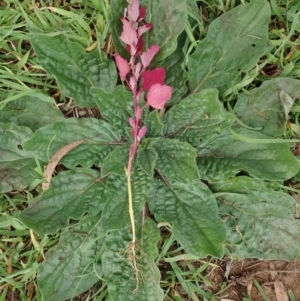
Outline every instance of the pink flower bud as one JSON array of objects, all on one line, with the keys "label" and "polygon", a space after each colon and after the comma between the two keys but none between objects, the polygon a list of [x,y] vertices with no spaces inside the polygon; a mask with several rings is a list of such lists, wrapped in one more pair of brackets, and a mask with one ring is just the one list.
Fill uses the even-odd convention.
[{"label": "pink flower bud", "polygon": [[130,70],[130,67],[128,62],[120,56],[119,55],[115,55],[116,64],[119,71],[120,78],[123,80],[125,80],[126,76]]},{"label": "pink flower bud", "polygon": [[129,83],[132,91],[134,91],[136,86],[136,81],[134,77],[130,77]]},{"label": "pink flower bud", "polygon": [[123,24],[123,30],[121,35],[120,38],[123,42],[131,47],[131,48],[136,46],[138,41],[137,34],[136,30],[132,27],[131,23],[123,17],[122,16],[121,20]]},{"label": "pink flower bud", "polygon": [[139,15],[138,22],[144,19],[146,15],[146,8],[144,7],[140,7],[139,11]]},{"label": "pink flower bud", "polygon": [[135,126],[135,122],[133,118],[131,116],[128,120],[131,127],[133,128]]},{"label": "pink flower bud", "polygon": [[172,89],[170,86],[158,84],[152,85],[147,95],[147,104],[156,109],[162,109],[167,101],[171,98],[172,93]]},{"label": "pink flower bud", "polygon": [[135,67],[135,74],[134,74],[136,78],[139,78],[141,69],[141,64],[142,63],[138,62]]},{"label": "pink flower bud", "polygon": [[147,70],[143,73],[142,80],[142,89],[145,90],[149,90],[153,85],[158,83],[162,85],[164,84],[165,73],[165,69],[161,67],[151,70]]},{"label": "pink flower bud", "polygon": [[147,131],[147,127],[145,126],[141,126],[143,127],[139,130],[138,134],[138,138],[141,139],[145,136]]},{"label": "pink flower bud", "polygon": [[145,69],[146,68],[150,65],[150,64],[154,56],[156,55],[160,48],[158,45],[152,45],[151,47],[141,54],[141,61]]},{"label": "pink flower bud", "polygon": [[139,0],[135,0],[129,5],[128,12],[128,18],[134,22],[136,22],[138,20],[140,13],[140,8],[139,10],[140,5],[140,1]]},{"label": "pink flower bud", "polygon": [[143,34],[149,30],[153,27],[151,23],[147,23],[143,25],[138,28],[138,37],[139,37]]}]

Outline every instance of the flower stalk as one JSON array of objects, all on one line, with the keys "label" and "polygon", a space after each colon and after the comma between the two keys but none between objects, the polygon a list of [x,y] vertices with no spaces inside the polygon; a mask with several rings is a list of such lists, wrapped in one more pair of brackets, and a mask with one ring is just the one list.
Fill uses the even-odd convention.
[{"label": "flower stalk", "polygon": [[121,80],[128,86],[132,93],[133,97],[133,117],[130,117],[128,121],[131,128],[132,142],[130,149],[127,167],[125,169],[127,179],[128,193],[129,212],[132,230],[132,238],[133,254],[136,241],[136,236],[134,215],[133,200],[131,185],[131,175],[134,161],[140,142],[145,136],[147,131],[147,127],[141,123],[144,109],[149,106],[155,109],[163,109],[166,102],[171,98],[172,92],[172,88],[164,84],[165,72],[164,68],[155,68],[150,71],[149,67],[154,57],[158,52],[160,48],[158,45],[153,45],[143,52],[143,40],[142,35],[152,28],[152,24],[144,21],[146,14],[146,7],[140,7],[140,0],[132,0],[125,9],[121,20],[123,24],[123,30],[119,38],[126,46],[126,48],[130,55],[129,62],[116,53],[115,58]]}]

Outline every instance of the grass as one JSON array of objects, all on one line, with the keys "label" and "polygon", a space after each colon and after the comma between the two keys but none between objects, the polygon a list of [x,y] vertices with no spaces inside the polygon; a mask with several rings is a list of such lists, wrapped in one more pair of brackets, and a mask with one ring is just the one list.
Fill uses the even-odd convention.
[{"label": "grass", "polygon": [[[70,102],[59,91],[54,78],[46,74],[38,62],[30,44],[26,26],[31,22],[40,29],[64,31],[71,40],[81,43],[88,52],[94,48],[103,49],[109,53],[113,52],[110,36],[110,24],[109,1],[88,0],[74,1],[29,1],[5,0],[0,3],[0,109],[13,100],[31,94],[35,90],[40,90],[54,97],[58,104]],[[36,281],[38,266],[49,248],[57,243],[60,235],[40,239],[31,231],[18,221],[17,215],[32,198],[35,190],[0,195],[0,300],[24,300],[28,301],[41,300]],[[300,78],[300,9],[299,0],[270,0],[272,11],[272,21],[269,27],[270,50],[261,61],[254,73],[245,74],[241,84],[225,92],[224,97],[229,101],[234,100],[238,91],[251,89],[265,80],[277,75]],[[161,285],[165,292],[165,300],[171,301],[192,300],[220,300],[225,284],[221,288],[218,293],[211,293],[208,288],[211,284],[208,275],[219,266],[211,259],[200,261],[183,254],[174,237],[167,232],[161,244],[160,253],[157,261],[162,273]],[[209,24],[222,13],[249,1],[243,0],[208,0],[200,2],[199,15],[192,9],[189,10],[189,23],[186,30],[191,42],[186,54],[186,61],[198,40],[205,37]],[[100,286],[96,286],[74,300],[109,301],[107,289],[104,281]],[[294,105],[292,112],[291,126],[287,128],[286,137],[300,136],[300,103]],[[289,292],[290,300],[295,300],[294,292]],[[262,289],[256,281],[255,286]]]}]

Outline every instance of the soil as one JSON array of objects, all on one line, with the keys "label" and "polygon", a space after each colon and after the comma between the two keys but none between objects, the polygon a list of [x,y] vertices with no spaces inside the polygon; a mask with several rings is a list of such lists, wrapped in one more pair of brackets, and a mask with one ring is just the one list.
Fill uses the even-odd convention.
[{"label": "soil", "polygon": [[264,291],[267,297],[272,301],[289,301],[288,293],[292,292],[295,298],[294,300],[300,300],[300,261],[295,261],[291,262],[281,261],[246,260],[234,261],[227,259],[219,262],[219,268],[213,269],[207,276],[211,282],[212,286],[208,287],[213,293],[217,293],[221,290],[221,286],[225,283],[227,284],[226,288],[220,295],[224,301],[243,301],[243,298],[247,297],[252,301],[264,301],[266,300],[258,290],[258,286],[255,281],[259,284]]}]

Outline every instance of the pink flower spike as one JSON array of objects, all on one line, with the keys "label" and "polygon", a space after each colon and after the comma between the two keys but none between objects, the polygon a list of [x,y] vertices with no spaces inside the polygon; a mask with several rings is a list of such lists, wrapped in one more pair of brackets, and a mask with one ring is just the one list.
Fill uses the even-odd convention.
[{"label": "pink flower spike", "polygon": [[135,47],[137,43],[137,33],[132,26],[130,22],[123,17],[121,20],[123,24],[123,31],[120,37],[120,38],[123,42],[131,47]]},{"label": "pink flower spike", "polygon": [[128,11],[128,15],[129,19],[133,21],[134,22],[136,22],[138,20],[140,13],[140,8],[139,10],[140,5],[140,1],[138,0],[134,0],[129,6]]},{"label": "pink flower spike", "polygon": [[123,80],[125,80],[127,75],[130,70],[130,67],[128,62],[120,56],[116,54],[115,57],[117,67],[119,71],[120,78]]},{"label": "pink flower spike", "polygon": [[146,68],[150,65],[150,64],[154,56],[156,55],[160,48],[158,45],[152,45],[151,47],[141,54],[141,61],[145,69]]},{"label": "pink flower spike", "polygon": [[161,67],[151,70],[147,70],[143,73],[142,80],[142,89],[145,90],[149,90],[153,85],[158,83],[162,85],[164,84],[165,73],[165,69]]},{"label": "pink flower spike", "polygon": [[154,84],[150,89],[147,95],[147,104],[154,108],[155,109],[163,109],[163,108],[165,104],[171,97],[172,93],[172,89],[170,86],[158,84]]},{"label": "pink flower spike", "polygon": [[147,23],[143,25],[138,28],[138,37],[139,37],[146,32],[152,28],[154,26],[150,23]]},{"label": "pink flower spike", "polygon": [[147,131],[147,127],[146,126],[142,126],[142,127],[138,132],[138,137],[140,140],[145,136]]}]

